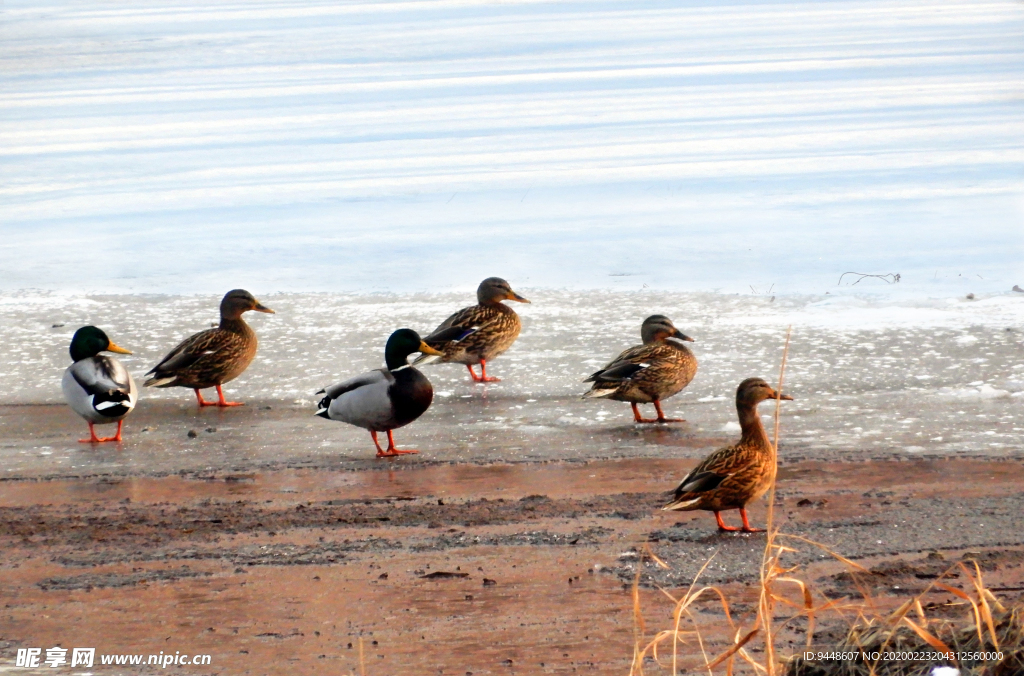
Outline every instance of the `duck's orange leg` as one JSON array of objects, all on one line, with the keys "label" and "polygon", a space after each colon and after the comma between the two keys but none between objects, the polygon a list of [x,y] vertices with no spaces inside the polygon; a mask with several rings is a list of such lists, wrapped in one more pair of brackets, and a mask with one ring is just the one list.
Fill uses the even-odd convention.
[{"label": "duck's orange leg", "polygon": [[751,527],[748,520],[748,516],[745,507],[741,507],[739,510],[742,519],[743,525],[742,532],[765,532],[765,529]]},{"label": "duck's orange leg", "polygon": [[87,443],[122,442],[121,432],[122,432],[123,419],[118,422],[117,432],[114,436],[103,438],[97,436],[94,427],[94,423],[88,422],[90,433],[90,438],[86,439],[79,439],[79,443]]},{"label": "duck's orange leg", "polygon": [[468,369],[472,378],[474,383],[496,382],[500,382],[500,378],[487,376],[486,371],[486,360],[482,359],[480,360],[481,370],[481,375],[477,376],[471,365],[467,365],[467,369]]},{"label": "duck's orange leg", "polygon": [[209,402],[204,399],[201,393],[200,389],[194,389],[200,407],[213,406],[218,405],[214,402]]},{"label": "duck's orange leg", "polygon": [[501,379],[496,377],[488,377],[486,373],[486,360],[482,359],[480,360],[481,367],[481,375],[480,382],[500,382]]},{"label": "duck's orange leg", "polygon": [[683,419],[666,418],[661,408],[659,401],[655,400],[653,403],[655,407],[656,411],[658,415],[656,422],[662,423],[666,423],[685,422],[685,420]]},{"label": "duck's orange leg", "polygon": [[715,516],[719,530],[729,532],[738,531],[741,529],[733,527],[730,527],[725,524],[719,511],[714,511]]},{"label": "duck's orange leg", "polygon": [[218,402],[215,404],[220,407],[225,407],[242,406],[245,404],[241,402],[232,402],[226,401],[223,393],[221,385],[216,385],[216,389],[218,396]]},{"label": "duck's orange leg", "polygon": [[417,454],[418,450],[400,450],[395,447],[392,430],[388,430],[387,435],[389,444],[387,449],[382,449],[378,442],[377,433],[371,430],[370,432],[377,450],[376,457],[380,458],[385,457],[393,457],[408,454]]},{"label": "duck's orange leg", "polygon": [[643,418],[639,410],[638,406],[635,402],[631,402],[632,412],[633,410],[634,418],[636,423],[651,423],[662,422],[658,419],[647,419]]}]

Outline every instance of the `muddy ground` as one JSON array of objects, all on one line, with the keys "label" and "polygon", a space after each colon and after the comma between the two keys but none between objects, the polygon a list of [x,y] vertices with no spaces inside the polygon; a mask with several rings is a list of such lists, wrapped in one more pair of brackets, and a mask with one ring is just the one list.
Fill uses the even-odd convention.
[{"label": "muddy ground", "polygon": [[[99,653],[210,653],[212,666],[159,669],[94,668],[93,673],[286,674],[626,674],[635,642],[631,589],[639,564],[645,636],[669,626],[671,604],[660,588],[677,595],[712,555],[701,580],[722,586],[740,623],[751,624],[764,534],[719,534],[709,513],[662,513],[664,493],[721,438],[689,429],[628,431],[665,454],[591,461],[442,463],[417,457],[386,461],[267,462],[265,453],[245,464],[245,433],[217,442],[232,451],[231,462],[196,462],[194,452],[176,473],[166,457],[146,471],[144,459],[161,447],[145,440],[146,413],[140,411],[131,445],[74,449],[79,468],[44,474],[29,471],[0,483],[0,642],[4,671],[32,673],[12,666],[17,647],[96,647]],[[818,541],[873,572],[856,576],[821,550],[800,544],[790,558],[819,599],[870,595],[879,609],[891,608],[964,558],[980,561],[988,585],[1003,600],[1020,601],[1024,587],[1024,537],[1020,530],[1024,464],[1017,458],[880,458],[865,463],[782,458],[775,515],[784,532]],[[9,444],[31,447],[31,429],[64,443],[78,429],[59,407],[11,407],[4,411]],[[697,612],[713,651],[728,639],[724,617],[710,601]],[[700,664],[696,645],[682,648],[680,666],[691,671]],[[839,617],[824,620],[817,632],[825,643],[844,623]],[[647,674],[669,674],[668,660],[644,665]],[[750,509],[753,522],[763,525],[767,508],[763,501]],[[955,597],[939,592],[927,598],[941,610]],[[640,561],[644,545],[670,567]],[[88,469],[101,456],[100,471]]]}]

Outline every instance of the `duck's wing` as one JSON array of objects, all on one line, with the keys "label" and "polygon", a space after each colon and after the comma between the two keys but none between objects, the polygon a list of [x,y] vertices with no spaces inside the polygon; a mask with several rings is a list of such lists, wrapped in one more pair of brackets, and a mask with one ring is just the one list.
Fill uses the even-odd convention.
[{"label": "duck's wing", "polygon": [[331,399],[335,399],[348,392],[353,391],[361,387],[369,386],[383,379],[389,383],[394,381],[394,377],[385,369],[380,369],[368,372],[323,389],[317,392],[317,394],[324,394]]},{"label": "duck's wing", "polygon": [[[443,322],[431,333],[423,339],[426,344],[442,352],[481,331],[486,329],[500,318],[501,314],[488,307],[478,305],[465,308],[453,314]],[[440,355],[421,355],[413,361],[413,365],[430,364],[444,357]]]},{"label": "duck's wing", "polygon": [[234,332],[214,328],[198,333],[184,340],[169,353],[145,375],[154,375],[144,384],[158,386],[172,382],[178,373],[194,366],[201,360],[214,360],[229,359],[240,350],[245,350],[244,339]]},{"label": "duck's wing", "polygon": [[73,364],[69,369],[71,375],[82,390],[91,395],[99,395],[120,392],[126,395],[130,394],[134,384],[127,370],[118,360],[104,355],[98,355],[87,359],[83,359]]},{"label": "duck's wing", "polygon": [[743,447],[736,445],[719,449],[709,455],[680,482],[673,492],[673,500],[663,508],[669,510],[682,507],[700,497],[701,494],[717,489],[724,482],[748,465],[753,458]]},{"label": "duck's wing", "polygon": [[718,487],[728,476],[714,472],[704,471],[696,474],[692,473],[683,480],[676,489],[674,493],[676,497],[689,493],[700,493],[712,490]]},{"label": "duck's wing", "polygon": [[[117,359],[104,355],[99,355],[73,363],[67,370],[67,375],[62,386],[66,397],[72,408],[81,414],[89,416],[89,408],[106,418],[124,416],[134,407],[137,397],[137,391],[134,382],[126,368]],[[103,417],[94,419],[100,421]]]},{"label": "duck's wing", "polygon": [[582,382],[619,382],[632,377],[643,369],[650,367],[655,345],[638,345],[625,350],[602,368],[587,378]]},{"label": "duck's wing", "polygon": [[394,375],[386,369],[380,369],[360,375],[327,388],[321,391],[325,396],[320,400],[316,414],[321,417],[345,422],[370,429],[386,422],[393,417],[393,407],[387,391],[395,381]]}]

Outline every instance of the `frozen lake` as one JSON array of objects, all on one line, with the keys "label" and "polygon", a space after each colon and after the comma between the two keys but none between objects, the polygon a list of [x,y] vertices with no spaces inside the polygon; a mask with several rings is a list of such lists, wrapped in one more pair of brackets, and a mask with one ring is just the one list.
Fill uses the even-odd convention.
[{"label": "frozen lake", "polygon": [[[534,302],[517,308],[524,320],[524,333],[509,352],[488,366],[504,382],[474,386],[458,364],[424,367],[436,391],[433,407],[418,421],[396,433],[400,444],[423,451],[415,460],[489,462],[627,457],[695,457],[739,434],[733,399],[737,383],[753,375],[776,382],[786,328],[794,326],[785,389],[797,399],[783,404],[783,455],[788,459],[914,457],[929,455],[1019,457],[1024,429],[1019,412],[1024,395],[1024,293],[899,303],[854,296],[768,296],[519,289]],[[382,345],[391,330],[405,325],[425,332],[468,300],[466,294],[400,295],[280,294],[260,298],[278,314],[249,316],[261,340],[258,358],[245,374],[227,386],[228,395],[251,404],[243,410],[197,412],[189,389],[144,389],[138,411],[126,422],[126,449],[84,447],[74,441],[86,427],[66,406],[52,407],[39,426],[26,426],[17,407],[0,407],[1,455],[8,472],[177,471],[182,468],[239,467],[282,462],[374,464],[366,431],[314,417],[316,389],[382,365]],[[2,404],[61,403],[60,376],[69,361],[67,347],[74,328],[89,322],[103,326],[117,343],[135,351],[123,360],[138,379],[181,338],[216,321],[217,296],[95,296],[19,293],[0,295],[0,380],[6,384]],[[699,371],[689,388],[665,404],[666,413],[688,419],[685,425],[636,427],[626,403],[579,399],[588,388],[582,380],[624,348],[639,342],[639,321],[655,311],[669,315],[695,342]],[[220,431],[192,443],[184,432],[212,425]],[[760,409],[766,417],[774,411],[770,403]]]},{"label": "frozen lake", "polygon": [[423,292],[472,289],[481,278],[497,273],[524,287],[642,289],[823,294],[847,271],[902,274],[901,291],[920,298],[1005,291],[1024,282],[1021,77],[1024,73],[1024,6],[1017,2],[473,2],[352,2],[301,0],[212,5],[181,0],[143,0],[126,4],[9,0],[0,7],[0,230],[0,290],[32,288],[112,293],[219,293],[241,285],[256,292]]}]

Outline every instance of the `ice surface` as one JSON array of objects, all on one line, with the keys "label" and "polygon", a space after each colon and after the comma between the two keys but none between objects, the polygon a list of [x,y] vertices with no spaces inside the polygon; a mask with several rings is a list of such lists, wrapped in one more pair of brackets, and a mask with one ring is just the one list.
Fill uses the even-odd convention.
[{"label": "ice surface", "polygon": [[[516,306],[524,321],[523,333],[511,350],[488,366],[503,382],[488,386],[470,385],[464,368],[455,364],[423,367],[438,393],[433,407],[402,437],[422,445],[440,444],[444,459],[481,459],[474,449],[501,439],[501,459],[579,457],[598,452],[623,455],[670,452],[671,433],[652,446],[648,438],[634,434],[628,404],[579,398],[588,387],[580,381],[623,349],[639,342],[639,324],[648,314],[665,313],[697,341],[691,346],[700,361],[697,376],[684,393],[666,402],[666,411],[691,421],[680,429],[723,440],[737,435],[733,395],[740,380],[757,375],[775,383],[787,326],[794,326],[785,389],[797,399],[783,404],[784,444],[788,457],[841,455],[854,458],[896,454],[951,454],[1018,455],[1024,430],[1019,412],[1024,399],[1024,295],[1010,294],[971,301],[952,299],[896,304],[870,297],[836,302],[828,296],[770,297],[697,293],[521,290],[534,303]],[[277,315],[247,314],[260,339],[260,353],[250,369],[227,387],[229,396],[304,409],[319,426],[292,441],[305,453],[336,453],[341,438],[366,447],[365,432],[312,418],[316,389],[382,365],[382,345],[391,331],[404,325],[424,332],[471,299],[468,294],[281,294],[260,297]],[[102,326],[117,343],[135,351],[123,361],[138,378],[182,338],[215,322],[218,297],[148,295],[106,296],[19,292],[0,295],[0,382],[4,383],[3,403],[61,402],[60,377],[69,360],[66,347],[74,330],[87,322]],[[142,399],[193,401],[188,389],[144,389]],[[767,403],[760,411],[769,416],[774,407]]]},{"label": "ice surface", "polygon": [[1023,281],[1021,78],[1024,67],[1024,8],[1018,2],[628,2],[346,2],[314,0],[228,4],[167,0],[108,3],[8,0],[0,9],[0,65],[5,86],[0,105],[0,290],[34,288],[113,293],[214,293],[241,286],[256,291],[469,291],[481,278],[498,273],[523,286],[824,293],[845,272],[902,273],[901,292],[920,297],[1002,292]]}]

